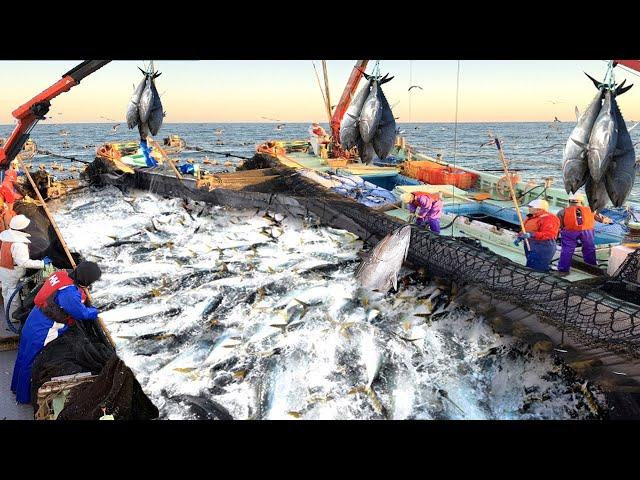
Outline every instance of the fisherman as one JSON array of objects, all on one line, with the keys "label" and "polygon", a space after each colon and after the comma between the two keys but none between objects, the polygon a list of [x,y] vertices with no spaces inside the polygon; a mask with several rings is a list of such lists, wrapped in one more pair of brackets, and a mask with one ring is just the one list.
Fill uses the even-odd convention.
[{"label": "fisherman", "polygon": [[16,214],[13,207],[14,203],[22,197],[15,189],[14,185],[17,180],[17,171],[10,169],[6,171],[4,179],[0,187],[0,232],[8,229],[10,221]]},{"label": "fisherman", "polygon": [[558,265],[558,272],[562,275],[567,275],[570,269],[572,257],[579,241],[581,242],[583,259],[586,263],[597,266],[594,237],[595,216],[591,209],[587,206],[582,206],[583,198],[581,194],[570,195],[568,207],[559,211],[557,215],[560,221],[561,237],[561,244],[562,248],[560,258]]},{"label": "fisherman", "polygon": [[[27,269],[41,269],[52,263],[48,256],[41,260],[30,260],[28,245],[31,241],[27,238],[31,235],[22,231],[30,224],[30,220],[24,215],[15,215],[10,222],[10,228],[0,233],[0,240],[2,243],[0,247],[0,281],[2,285],[2,293],[4,301],[5,309],[12,294],[16,289],[21,279],[25,274]],[[8,318],[12,318],[13,314],[18,307],[18,301],[14,301],[11,305]]]},{"label": "fisherman", "polygon": [[318,141],[322,141],[327,135],[327,134],[323,127],[321,126],[317,123],[313,123],[310,129],[309,133],[318,137],[320,137]]},{"label": "fisherman", "polygon": [[311,136],[311,143],[313,151],[315,155],[320,155],[320,145],[328,143],[327,134],[323,127],[317,123],[313,123],[309,129],[309,133]]},{"label": "fisherman", "polygon": [[87,296],[84,290],[101,277],[101,271],[98,265],[93,262],[83,261],[70,273],[64,270],[57,271],[50,275],[38,292],[34,300],[35,305],[28,317],[21,333],[20,341],[12,378],[11,389],[16,395],[17,403],[31,403],[31,381],[33,361],[41,350],[49,343],[74,326],[75,321],[95,321],[98,316],[98,310],[91,306],[86,306]]},{"label": "fisherman", "polygon": [[430,230],[436,234],[440,234],[440,218],[442,214],[443,203],[440,191],[434,194],[425,192],[409,192],[402,195],[402,201],[407,204],[408,209],[411,214],[410,219],[415,216],[415,224],[420,227],[428,225]]},{"label": "fisherman", "polygon": [[548,272],[550,263],[554,256],[556,251],[556,240],[559,234],[560,224],[558,217],[548,212],[549,206],[547,200],[535,199],[528,204],[529,209],[529,213],[524,223],[526,233],[519,233],[514,245],[518,246],[524,239],[528,239],[530,249],[525,245],[525,253],[527,260],[526,266],[540,272]]}]

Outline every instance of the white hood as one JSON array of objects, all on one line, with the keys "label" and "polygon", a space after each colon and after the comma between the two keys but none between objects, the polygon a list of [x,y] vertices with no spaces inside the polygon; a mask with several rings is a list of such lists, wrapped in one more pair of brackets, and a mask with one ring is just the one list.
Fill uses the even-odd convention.
[{"label": "white hood", "polygon": [[23,243],[27,244],[32,242],[27,238],[30,234],[12,229],[8,229],[0,233],[0,241],[6,242]]}]

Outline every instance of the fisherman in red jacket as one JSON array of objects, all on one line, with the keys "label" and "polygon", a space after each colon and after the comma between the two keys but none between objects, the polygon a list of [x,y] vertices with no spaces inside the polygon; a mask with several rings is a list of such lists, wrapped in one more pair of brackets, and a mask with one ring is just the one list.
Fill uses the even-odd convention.
[{"label": "fisherman in red jacket", "polygon": [[556,240],[558,236],[560,227],[560,222],[557,216],[548,212],[549,206],[547,200],[536,199],[529,203],[529,213],[524,223],[526,233],[520,233],[514,243],[517,247],[525,238],[529,240],[530,249],[525,245],[525,253],[527,260],[526,266],[540,272],[548,272],[550,263],[556,252]]}]

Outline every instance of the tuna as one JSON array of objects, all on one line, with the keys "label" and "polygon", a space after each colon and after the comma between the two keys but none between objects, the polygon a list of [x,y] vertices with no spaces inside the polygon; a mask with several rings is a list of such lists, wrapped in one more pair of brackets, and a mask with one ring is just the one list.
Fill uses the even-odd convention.
[{"label": "tuna", "polygon": [[570,136],[565,147],[563,157],[563,177],[565,188],[568,193],[574,193],[586,183],[589,173],[589,168],[587,160],[587,151],[590,135],[597,117],[600,111],[604,91],[600,90],[587,108],[578,119],[577,123]]},{"label": "tuna", "polygon": [[139,105],[140,99],[146,84],[146,75],[140,82],[138,86],[135,90],[130,100],[127,108],[126,117],[127,125],[129,129],[134,128],[138,124],[140,120],[139,111]]},{"label": "tuna", "polygon": [[623,205],[627,198],[634,184],[636,173],[636,163],[634,146],[624,120],[614,97],[612,101],[614,114],[619,128],[615,152],[610,165],[605,174],[605,187],[610,199],[615,207],[619,207]]},{"label": "tuna", "polygon": [[385,159],[393,147],[395,142],[396,134],[396,125],[394,116],[390,106],[382,90],[379,87],[378,92],[382,112],[380,121],[376,132],[373,138],[373,148],[380,159]]},{"label": "tuna", "polygon": [[618,127],[613,107],[613,96],[611,91],[606,91],[603,105],[591,131],[587,153],[588,166],[591,178],[596,182],[600,182],[603,178],[606,171],[614,155],[617,142],[618,132]]},{"label": "tuna", "polygon": [[594,212],[599,211],[607,205],[609,201],[606,188],[604,182],[596,182],[589,176],[585,185],[585,190],[590,207]]},{"label": "tuna", "polygon": [[369,94],[363,106],[359,119],[358,126],[361,139],[365,143],[371,142],[377,130],[382,114],[382,108],[378,91],[379,87],[378,82],[374,81],[370,89]]},{"label": "tuna", "polygon": [[411,227],[407,225],[397,230],[383,238],[361,264],[356,273],[356,277],[360,285],[366,288],[383,293],[388,292],[392,287],[397,291],[397,286],[398,274],[406,258],[410,242],[411,232]]},{"label": "tuna", "polygon": [[151,135],[155,136],[158,132],[162,124],[164,114],[162,105],[160,97],[155,85],[155,81],[151,78],[150,85],[151,83],[152,99],[152,104],[148,120],[148,124]]},{"label": "tuna", "polygon": [[357,145],[360,136],[358,124],[358,120],[364,104],[368,97],[371,82],[367,82],[367,84],[361,89],[353,100],[346,112],[341,122],[340,129],[340,140],[341,144],[344,149],[350,149]]}]

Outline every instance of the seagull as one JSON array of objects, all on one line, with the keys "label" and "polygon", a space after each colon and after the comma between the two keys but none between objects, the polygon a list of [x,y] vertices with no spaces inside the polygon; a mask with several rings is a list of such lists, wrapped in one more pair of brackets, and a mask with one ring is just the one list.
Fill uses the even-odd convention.
[{"label": "seagull", "polygon": [[408,90],[408,91],[412,91],[410,90],[414,88],[420,88],[418,89],[422,90],[424,89],[420,86],[418,85],[412,85],[414,86],[410,86]]},{"label": "seagull", "polygon": [[561,123],[561,121],[556,117],[558,116],[554,116],[554,123],[557,122]]},{"label": "seagull", "polygon": [[62,136],[67,136],[69,135],[69,131],[63,130],[62,130],[58,133]]},{"label": "seagull", "polygon": [[112,128],[112,132],[114,132],[115,133],[118,129],[120,125],[121,124],[115,124],[117,125],[113,125]]},{"label": "seagull", "polygon": [[567,103],[563,101],[558,101],[550,100],[552,101],[548,101],[548,103],[556,104],[563,103]]},{"label": "seagull", "polygon": [[483,146],[494,145],[495,143],[495,139],[493,139],[481,144],[479,148],[482,148]]},{"label": "seagull", "polygon": [[276,126],[276,130],[280,131],[281,130],[284,128],[285,124],[280,124]]},{"label": "seagull", "polygon": [[282,121],[278,119],[268,118],[270,117],[261,116],[261,118],[268,120],[274,121],[276,122],[280,122]]},{"label": "seagull", "polygon": [[217,128],[219,129],[216,129],[214,133],[217,135],[221,135],[224,131],[225,130],[221,128]]}]

